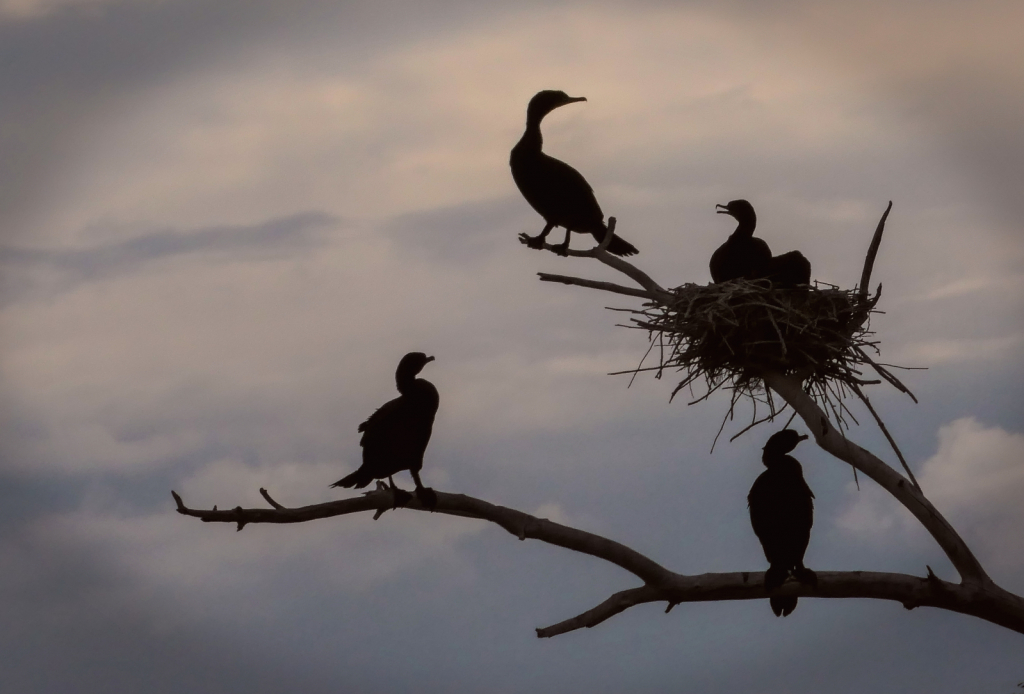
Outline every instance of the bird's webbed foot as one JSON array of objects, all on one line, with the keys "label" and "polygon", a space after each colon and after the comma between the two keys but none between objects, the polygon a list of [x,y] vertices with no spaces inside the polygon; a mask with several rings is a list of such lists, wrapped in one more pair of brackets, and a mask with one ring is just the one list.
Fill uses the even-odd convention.
[{"label": "bird's webbed foot", "polygon": [[416,497],[423,506],[432,511],[437,508],[438,498],[436,492],[431,488],[420,486],[416,488],[415,493]]},{"label": "bird's webbed foot", "polygon": [[543,249],[545,241],[544,235],[531,236],[525,233],[521,233],[519,236],[520,241],[530,248],[535,249]]},{"label": "bird's webbed foot", "polygon": [[521,233],[519,236],[520,241],[532,249],[543,249],[546,238],[554,226],[552,223],[547,223],[541,233],[536,236],[531,236],[525,233]]},{"label": "bird's webbed foot", "polygon": [[557,255],[564,257],[568,257],[569,244],[567,240],[566,242],[555,247],[555,251]]}]

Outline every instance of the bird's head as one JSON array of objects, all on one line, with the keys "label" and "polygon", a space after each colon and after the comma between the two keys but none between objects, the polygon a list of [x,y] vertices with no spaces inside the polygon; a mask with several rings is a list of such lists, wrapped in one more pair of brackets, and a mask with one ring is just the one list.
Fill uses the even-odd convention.
[{"label": "bird's head", "polygon": [[570,97],[565,92],[558,90],[544,90],[539,92],[530,100],[527,111],[527,117],[528,121],[539,121],[552,110],[570,103],[586,101],[586,97]]},{"label": "bird's head", "polygon": [[427,363],[436,359],[432,356],[428,356],[421,352],[410,352],[401,359],[396,372],[396,379],[400,382],[405,380],[414,378],[423,368]]},{"label": "bird's head", "polygon": [[716,210],[718,214],[727,214],[734,217],[742,225],[748,225],[752,227],[756,224],[756,215],[752,206],[747,200],[743,199],[733,200],[726,204],[716,204]]},{"label": "bird's head", "polygon": [[791,429],[784,429],[770,436],[763,449],[763,460],[767,461],[769,459],[776,456],[780,456],[791,452],[800,442],[809,438],[807,434],[800,434],[796,431]]}]

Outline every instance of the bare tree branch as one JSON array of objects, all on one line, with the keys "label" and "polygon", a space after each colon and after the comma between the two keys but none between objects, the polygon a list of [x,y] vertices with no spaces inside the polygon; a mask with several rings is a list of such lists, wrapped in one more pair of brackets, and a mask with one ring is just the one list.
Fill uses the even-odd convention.
[{"label": "bare tree branch", "polygon": [[[600,536],[461,494],[437,492],[437,505],[432,511],[443,514],[485,520],[495,523],[521,540],[535,539],[593,556],[614,564],[635,575],[646,583],[660,583],[673,573],[627,546]],[[239,507],[227,510],[200,510],[186,507],[178,493],[172,492],[179,513],[198,518],[205,522],[236,523],[239,531],[249,523],[298,523],[367,511],[384,512],[395,508],[395,496],[386,486],[380,485],[378,489],[358,497],[294,508],[246,509]],[[430,510],[414,497],[402,508],[423,511]]]},{"label": "bare tree branch", "polygon": [[[1024,599],[994,585],[974,586],[943,581],[931,574],[921,577],[895,573],[871,572],[833,572],[819,571],[817,588],[791,580],[772,592],[771,596],[795,596],[803,598],[865,598],[897,601],[907,609],[919,607],[934,607],[977,617],[1024,634]],[[598,606],[568,620],[537,630],[539,637],[551,637],[582,628],[590,628],[635,605],[665,601],[670,607],[685,602],[767,599],[763,572],[730,572],[689,576],[674,574],[671,580],[659,586],[648,585],[616,593]]]},{"label": "bare tree branch", "polygon": [[860,295],[866,299],[868,292],[868,284],[869,284],[874,262],[879,248],[886,220],[892,207],[892,201],[890,200],[887,207],[878,223],[867,253],[859,287]]},{"label": "bare tree branch", "polygon": [[555,282],[564,284],[596,289],[629,296],[653,300],[657,297],[649,291],[627,287],[609,282],[591,280],[569,276],[559,275],[540,272],[538,275],[541,281],[550,282]]},{"label": "bare tree branch", "polygon": [[[974,616],[1024,634],[1024,599],[995,585],[961,537],[926,498],[871,404],[855,384],[851,386],[876,418],[907,471],[909,480],[871,453],[845,437],[801,384],[805,374],[766,371],[752,374],[763,381],[771,419],[779,413],[771,399],[773,391],[801,417],[822,449],[871,478],[903,504],[931,534],[962,577],[959,585],[938,579],[929,567],[925,578],[895,573],[818,571],[816,586],[789,580],[770,595],[822,598],[869,598],[897,601],[909,609],[925,605]],[[550,637],[597,625],[631,607],[650,602],[667,602],[666,612],[682,602],[767,599],[763,571],[683,575],[671,571],[629,547],[607,538],[464,495],[437,492],[437,505],[429,510],[413,497],[403,508],[491,521],[522,540],[535,539],[613,563],[644,581],[642,586],[617,592],[595,607],[572,618],[537,631],[538,637]],[[354,498],[289,509],[275,501],[264,488],[259,491],[272,509],[195,510],[185,506],[179,495],[172,491],[179,513],[210,522],[235,523],[239,531],[248,523],[296,523],[373,510],[375,519],[397,505],[394,491],[379,482],[376,490]],[[644,289],[638,290],[612,283],[541,273],[542,281],[559,282],[632,296],[670,305],[679,299],[630,263],[609,254],[606,250],[614,235],[615,219],[609,218],[609,231],[598,247],[588,251],[567,251],[568,256],[595,258],[627,275]],[[878,224],[866,259],[859,292],[864,299],[890,205]],[[867,360],[883,378],[910,393],[880,364]],[[833,413],[840,425],[844,422],[841,411]],[[561,248],[544,244],[545,249],[558,252]],[[729,415],[738,395],[734,389]],[[725,382],[712,387],[705,399]]]},{"label": "bare tree branch", "polygon": [[[594,608],[568,620],[537,630],[538,637],[550,637],[597,625],[635,605],[664,601],[670,607],[686,602],[766,599],[763,571],[684,575],[673,572],[617,541],[465,495],[437,492],[437,504],[432,512],[493,522],[521,540],[534,539],[608,561],[639,577],[645,585],[618,592]],[[909,609],[920,606],[936,607],[974,616],[1024,634],[1024,599],[1007,592],[990,582],[955,584],[943,581],[930,574],[926,577],[874,572],[818,572],[816,588],[790,580],[771,595],[828,598],[871,598],[897,601]],[[179,513],[209,522],[235,523],[239,530],[249,523],[297,523],[361,512],[383,513],[394,508],[395,497],[385,486],[359,497],[294,508],[276,507],[265,509],[200,510],[188,508],[177,493],[172,492]],[[416,498],[410,500],[404,509],[429,512]]]},{"label": "bare tree branch", "polygon": [[[630,263],[618,257],[611,254],[605,250],[611,241],[615,226],[615,217],[609,217],[609,231],[600,245],[592,249],[583,251],[569,249],[563,253],[569,257],[594,258],[631,278],[654,297],[662,301],[669,301],[673,298],[672,294],[659,285],[645,273]],[[586,283],[591,281],[578,278],[548,275],[540,273],[542,281],[552,281],[583,286],[593,286]],[[544,243],[541,248],[557,254],[561,253],[561,246]],[[524,233],[519,236],[520,241],[525,245],[532,237]]]},{"label": "bare tree branch", "polygon": [[935,539],[966,583],[992,583],[989,577],[964,541],[918,488],[880,459],[851,441],[834,428],[826,415],[793,377],[769,372],[762,375],[765,383],[797,411],[822,449],[867,475],[891,494],[915,516]]}]

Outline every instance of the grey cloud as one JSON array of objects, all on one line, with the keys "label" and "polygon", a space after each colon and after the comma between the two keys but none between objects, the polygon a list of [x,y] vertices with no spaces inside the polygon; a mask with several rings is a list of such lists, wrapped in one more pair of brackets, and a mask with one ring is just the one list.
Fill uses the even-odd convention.
[{"label": "grey cloud", "polygon": [[0,266],[3,303],[41,294],[52,295],[88,283],[138,270],[147,263],[183,255],[202,254],[229,254],[233,257],[278,256],[304,251],[320,243],[325,229],[337,225],[339,220],[321,212],[307,212],[248,226],[221,226],[186,231],[164,230],[148,233],[123,241],[70,250],[55,250],[0,246]]},{"label": "grey cloud", "polygon": [[[2,387],[0,507],[4,553],[0,679],[22,692],[338,691],[661,692],[673,690],[791,692],[1011,691],[1022,673],[1016,636],[966,617],[869,601],[806,601],[794,617],[777,621],[762,602],[679,606],[667,617],[660,606],[635,610],[594,629],[547,642],[534,639],[532,629],[584,610],[633,582],[614,568],[488,528],[445,553],[419,559],[369,586],[355,587],[331,573],[328,559],[354,566],[378,561],[394,530],[439,521],[410,513],[326,521],[331,541],[310,542],[313,526],[216,528],[175,515],[167,490],[222,458],[291,475],[291,466],[344,466],[359,454],[355,424],[391,393],[393,360],[376,356],[426,342],[439,357],[434,379],[444,400],[424,473],[426,482],[528,510],[553,502],[581,526],[627,542],[674,569],[693,572],[757,568],[763,559],[745,517],[744,496],[757,471],[762,428],[706,454],[728,402],[720,398],[692,408],[666,402],[673,378],[633,385],[589,371],[573,379],[548,369],[545,359],[617,355],[647,347],[639,334],[618,330],[601,306],[630,304],[569,287],[537,286],[536,269],[592,276],[603,269],[521,249],[514,236],[539,220],[509,184],[510,197],[406,215],[378,226],[391,248],[363,239],[376,253],[397,255],[403,262],[374,265],[404,276],[378,285],[328,282],[357,269],[356,245],[339,244],[307,277],[290,277],[260,297],[285,289],[283,302],[251,320],[269,328],[241,336],[250,343],[281,341],[290,361],[260,353],[239,354],[226,330],[199,344],[229,344],[220,354],[173,361],[157,377],[128,369],[78,387],[75,363],[87,363],[79,336],[46,331],[20,353],[40,348],[36,375],[20,379],[21,397]],[[353,4],[318,11],[312,4],[162,2],[145,8],[109,7],[93,17],[69,12],[0,30],[3,93],[15,95],[0,128],[0,202],[8,214],[53,173],[52,164],[124,95],[218,61],[242,60],[262,51],[292,60],[297,36],[345,48],[346,70],[358,70],[360,53],[451,28],[461,3]],[[948,196],[925,177],[908,183],[904,165],[888,164],[901,189],[859,178],[873,159],[890,162],[883,147],[815,164],[815,155],[770,159],[771,168],[704,150],[680,166],[664,161],[643,186],[682,183],[654,213],[635,200],[609,210],[610,188],[642,171],[586,169],[604,204],[641,249],[640,266],[666,279],[696,279],[724,228],[712,208],[723,193],[764,196],[765,228],[775,235],[806,216],[797,206],[841,188],[871,213],[822,227],[851,242],[819,237],[803,248],[824,268],[827,245],[838,269],[857,264],[887,196],[898,197],[877,273],[893,299],[901,295],[895,279],[913,248],[898,245],[914,209]],[[330,219],[309,214],[242,227],[162,231],[78,250],[3,247],[4,297],[58,291],[171,260],[279,257],[316,248]],[[1020,364],[1002,363],[909,373],[921,406],[892,394],[870,393],[913,462],[933,453],[935,427],[966,414],[1016,432],[1022,417]],[[933,543],[888,538],[880,547],[840,534],[834,526],[852,476],[811,448],[799,455],[819,499],[810,556],[817,567],[953,573]],[[135,573],[145,535],[79,545],[63,537],[42,537],[26,551],[22,527],[73,510],[171,529],[184,539],[180,575]],[[102,427],[118,443],[181,435],[182,443],[151,464],[107,467],[82,463],[110,451],[72,437],[60,467],[34,459],[33,450],[76,419]],[[188,572],[190,560],[221,567],[235,597],[221,604]],[[247,503],[259,485],[234,478],[223,474],[213,504]],[[270,547],[258,560],[240,561],[234,551],[254,535]],[[508,419],[542,409],[551,426],[508,426]],[[868,425],[853,438],[884,455],[887,443]],[[879,330],[886,347],[902,329],[897,311]],[[232,289],[240,295],[267,288],[251,276]],[[280,560],[279,550],[306,542],[294,563]],[[250,607],[270,604],[276,617],[264,620]],[[147,349],[135,333],[123,354]],[[678,237],[645,229],[655,218]],[[848,185],[829,187],[846,169],[853,171]],[[355,530],[371,539],[360,545],[346,539]],[[294,504],[307,498],[293,478]],[[458,407],[483,416],[458,420]],[[63,347],[67,362],[45,356]],[[306,322],[281,320],[305,311]],[[422,321],[407,305],[424,305]],[[1024,579],[1006,575],[1011,590]]]}]

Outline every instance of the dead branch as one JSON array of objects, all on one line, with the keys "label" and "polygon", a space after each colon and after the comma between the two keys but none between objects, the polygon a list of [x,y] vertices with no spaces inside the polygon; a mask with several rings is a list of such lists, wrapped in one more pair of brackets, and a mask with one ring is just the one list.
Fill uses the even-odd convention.
[{"label": "dead branch", "polygon": [[798,413],[821,448],[835,457],[849,464],[875,481],[893,496],[917,518],[940,546],[958,572],[965,583],[992,583],[990,579],[965,542],[924,495],[920,489],[870,452],[854,443],[835,428],[821,409],[803,389],[795,378],[772,372],[763,374],[764,382]]},{"label": "dead branch", "polygon": [[866,298],[868,294],[868,284],[869,284],[874,262],[879,248],[886,220],[892,207],[892,201],[890,200],[887,207],[879,221],[871,242],[866,257],[859,286],[859,290],[862,297]]},{"label": "dead branch", "polygon": [[[645,273],[630,263],[609,253],[605,250],[610,243],[616,226],[616,220],[613,216],[608,218],[608,232],[600,245],[592,249],[584,251],[569,249],[564,253],[569,257],[594,258],[628,276],[655,297],[665,300],[671,298],[671,294],[659,285]],[[589,280],[551,275],[545,277],[545,273],[540,273],[542,281],[552,281],[583,286],[589,286]],[[542,248],[556,254],[560,254],[560,246],[544,243]],[[519,236],[519,241],[525,245],[531,237],[524,233]]]},{"label": "dead branch", "polygon": [[[910,479],[850,440],[837,427],[846,427],[844,413],[853,418],[841,399],[848,389],[860,397],[889,436],[860,387],[873,382],[861,379],[857,364],[869,364],[887,382],[910,393],[884,366],[866,358],[864,347],[878,348],[868,339],[849,340],[850,331],[822,338],[843,344],[841,349],[859,354],[838,356],[838,378],[812,378],[819,361],[811,356],[809,364],[786,368],[760,364],[734,369],[730,378],[709,378],[709,391],[695,403],[724,387],[731,391],[729,418],[739,397],[747,396],[756,404],[751,426],[774,419],[781,411],[772,400],[773,391],[800,416],[822,449],[874,480],[909,510],[934,538],[961,576],[960,584],[939,580],[929,568],[925,577],[891,573],[818,571],[816,587],[789,580],[771,595],[823,598],[867,598],[897,601],[908,609],[929,606],[974,616],[1024,634],[1024,599],[995,585],[965,542],[924,495],[890,436],[890,440]],[[437,506],[428,510],[414,497],[403,508],[491,521],[522,540],[531,538],[613,563],[639,578],[644,585],[616,593],[595,607],[559,624],[537,630],[538,637],[549,637],[596,625],[635,605],[665,601],[668,610],[683,602],[766,599],[763,572],[712,573],[697,575],[676,574],[631,548],[604,537],[464,495],[437,492]],[[262,488],[260,492],[270,509],[197,510],[186,507],[178,494],[172,492],[179,513],[210,522],[235,523],[239,531],[250,523],[296,523],[373,510],[375,519],[396,507],[396,495],[380,482],[376,490],[354,498],[294,508],[283,507]],[[693,302],[680,301],[679,290],[667,291],[630,263],[606,253],[615,229],[613,217],[603,243],[589,251],[567,251],[570,257],[593,257],[627,275],[644,289],[637,290],[610,283],[542,273],[541,281],[554,281],[647,299],[656,310],[659,304],[676,312],[676,322],[692,316]],[[761,300],[782,358],[799,349],[800,335],[815,326],[793,330],[792,322],[781,328],[776,311],[787,312],[785,299],[746,296],[748,306]],[[857,317],[851,330],[869,334],[862,325],[881,294],[868,301],[866,288],[891,202],[878,225],[866,260],[856,305],[845,313]],[[669,342],[670,353],[653,370],[660,374],[687,346]],[[730,309],[716,315],[732,327],[744,324]],[[674,392],[688,386],[708,370],[691,370]],[[652,314],[637,326],[655,332],[659,325]],[[729,308],[731,289],[710,298]],[[756,403],[767,403],[770,415],[757,421]],[[727,338],[721,342],[721,352],[737,353]],[[826,293],[813,301],[833,301]],[[833,412],[831,421],[822,406]],[[763,393],[752,385],[763,384]]]},{"label": "dead branch", "polygon": [[[665,601],[669,609],[676,604],[693,602],[766,599],[763,571],[683,575],[671,571],[629,547],[607,538],[465,495],[439,492],[434,513],[484,520],[495,523],[520,540],[534,539],[610,562],[640,578],[645,585],[618,592],[599,605],[575,617],[536,631],[539,638],[546,638],[597,625],[635,605]],[[826,598],[867,598],[897,601],[909,609],[921,606],[937,607],[980,618],[1024,634],[1024,599],[1007,592],[990,582],[955,584],[939,580],[932,573],[925,577],[888,573],[864,572],[817,572],[818,584],[815,588],[790,580],[772,595]],[[362,512],[375,511],[375,517],[394,508],[395,496],[382,484],[377,490],[353,498],[288,509],[272,501],[264,490],[260,491],[273,508],[193,509],[186,506],[179,495],[172,492],[179,513],[209,522],[235,523],[239,530],[249,523],[297,523]],[[404,508],[411,511],[431,512],[414,498]]]}]

